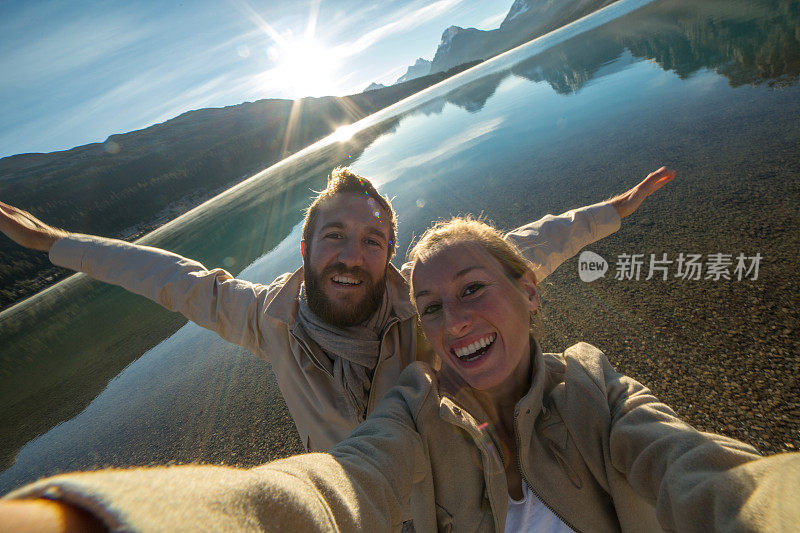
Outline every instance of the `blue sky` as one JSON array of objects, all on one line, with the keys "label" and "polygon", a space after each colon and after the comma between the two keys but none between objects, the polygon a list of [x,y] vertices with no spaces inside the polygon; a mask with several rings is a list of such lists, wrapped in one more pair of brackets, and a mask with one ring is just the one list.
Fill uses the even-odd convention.
[{"label": "blue sky", "polygon": [[419,56],[431,60],[445,28],[452,25],[490,29],[498,27],[514,0],[386,0],[379,2],[341,0],[95,1],[4,1],[0,5],[0,157],[27,152],[48,152],[105,140],[110,134],[130,131],[158,123],[191,109],[224,106],[271,97],[290,98],[358,93],[373,81],[391,85]]}]

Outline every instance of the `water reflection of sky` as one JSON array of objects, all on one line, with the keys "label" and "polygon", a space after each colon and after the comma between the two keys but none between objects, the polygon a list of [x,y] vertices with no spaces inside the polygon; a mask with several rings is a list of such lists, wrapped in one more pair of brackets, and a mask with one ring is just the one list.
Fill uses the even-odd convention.
[{"label": "water reflection of sky", "polygon": [[397,190],[407,190],[418,181],[429,181],[490,159],[495,163],[505,158],[516,159],[518,153],[533,151],[546,152],[551,145],[564,146],[573,138],[589,135],[602,135],[607,126],[626,122],[632,116],[641,115],[655,105],[674,105],[676,100],[689,99],[711,91],[729,89],[725,77],[702,69],[687,81],[649,61],[637,60],[627,51],[619,57],[603,66],[592,80],[582,87],[579,94],[560,95],[546,82],[532,82],[514,74],[506,75],[477,114],[442,99],[433,101],[401,120],[394,130],[369,146],[352,165],[363,175],[376,177],[375,181],[383,187],[398,180],[404,185]]}]

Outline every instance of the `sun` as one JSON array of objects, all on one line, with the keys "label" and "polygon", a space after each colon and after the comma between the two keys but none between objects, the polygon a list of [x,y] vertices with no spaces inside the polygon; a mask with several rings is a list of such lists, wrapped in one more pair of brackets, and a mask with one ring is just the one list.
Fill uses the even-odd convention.
[{"label": "sun", "polygon": [[277,62],[274,75],[279,77],[284,85],[289,88],[295,97],[314,96],[322,96],[336,94],[338,87],[337,79],[335,73],[339,63],[332,53],[312,39],[304,39],[284,42],[281,46],[270,49],[270,57]]},{"label": "sun", "polygon": [[[295,99],[310,96],[338,95],[349,75],[340,76],[340,71],[348,54],[346,48],[329,46],[315,37],[320,5],[320,0],[311,0],[308,20],[302,37],[296,36],[290,27],[280,31],[266,20],[247,0],[231,0],[252,21],[263,35],[269,38],[273,44],[266,49],[271,65],[257,77],[270,89],[279,88],[284,95]],[[250,49],[237,51],[241,57],[250,57]]]}]

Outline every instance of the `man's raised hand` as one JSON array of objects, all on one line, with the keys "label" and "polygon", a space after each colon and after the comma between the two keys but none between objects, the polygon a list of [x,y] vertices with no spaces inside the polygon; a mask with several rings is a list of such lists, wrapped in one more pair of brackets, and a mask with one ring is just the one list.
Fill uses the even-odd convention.
[{"label": "man's raised hand", "polygon": [[68,232],[50,226],[39,220],[29,213],[0,201],[0,231],[17,243],[25,247],[44,251],[48,251],[57,240],[68,235]]},{"label": "man's raised hand", "polygon": [[628,191],[608,201],[614,206],[621,218],[623,218],[633,213],[649,195],[661,188],[675,177],[676,173],[675,171],[666,167],[661,168],[650,174],[641,182]]}]

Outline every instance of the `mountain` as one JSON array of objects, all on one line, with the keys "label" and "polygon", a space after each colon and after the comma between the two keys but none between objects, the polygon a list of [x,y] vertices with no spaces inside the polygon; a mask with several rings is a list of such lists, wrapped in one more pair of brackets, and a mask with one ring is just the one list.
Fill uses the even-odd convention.
[{"label": "mountain", "polygon": [[452,26],[444,31],[432,62],[419,58],[397,82],[406,81],[422,75],[444,71],[467,62],[485,60],[558,28],[593,12],[614,2],[616,0],[515,0],[500,27],[494,30],[482,30]]},{"label": "mountain", "polygon": [[[145,129],[109,137],[106,141],[48,154],[23,154],[0,159],[0,199],[28,210],[52,224],[72,230],[133,240],[259,170],[346,124],[406,97],[476,64],[471,62],[453,69],[360,94],[337,98],[308,98],[296,101],[270,99],[223,108],[192,111]],[[711,19],[695,0],[668,0],[651,4],[593,34],[571,40],[514,66],[513,74],[536,82],[547,81],[558,93],[569,94],[581,89],[589,80],[629,66],[633,58],[645,58],[685,79],[704,67],[727,77],[731,86],[767,84],[778,87],[794,85],[800,75],[800,38],[797,33],[800,22],[797,0],[761,0],[774,16],[745,24],[737,13],[746,13],[739,3],[725,4],[731,15]],[[69,272],[52,267],[44,254],[27,251],[0,238],[0,309],[37,291]],[[464,85],[424,107],[422,113],[441,113],[446,101],[472,112],[480,109],[500,84],[503,76],[495,75]],[[507,27],[535,12],[531,2],[516,1],[502,25]],[[446,44],[457,47],[463,28],[448,28]],[[297,120],[288,129],[288,116],[295,110]],[[659,32],[645,30],[655,21],[659,21]]]},{"label": "mountain", "polygon": [[385,85],[373,82],[362,91],[363,92],[373,91],[375,90],[382,89],[386,87]]},{"label": "mountain", "polygon": [[[505,24],[523,14],[531,10],[531,4],[530,0],[515,0],[506,17],[501,24],[501,28]],[[548,2],[551,4],[553,2]]]},{"label": "mountain", "polygon": [[431,73],[431,62],[422,58],[418,58],[414,64],[407,69],[406,73],[397,80],[396,83],[400,83],[427,75]]},{"label": "mountain", "polygon": [[485,31],[472,28],[463,28],[456,26],[451,26],[444,31],[440,42],[431,64],[431,73],[447,69],[451,63],[460,61],[458,64],[473,60],[481,60],[491,57],[496,46],[492,42],[493,31]]}]

